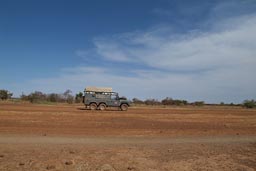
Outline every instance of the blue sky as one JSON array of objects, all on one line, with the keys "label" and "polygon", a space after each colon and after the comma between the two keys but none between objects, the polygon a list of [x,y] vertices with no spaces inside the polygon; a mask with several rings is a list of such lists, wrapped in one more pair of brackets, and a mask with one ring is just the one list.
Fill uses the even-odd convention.
[{"label": "blue sky", "polygon": [[190,101],[203,100],[210,103],[229,102],[239,103],[246,99],[256,99],[256,93],[256,66],[256,0],[230,0],[222,1],[214,0],[210,1],[200,0],[196,1],[184,0],[110,0],[106,1],[94,0],[22,0],[0,0],[0,88],[10,90],[17,97],[23,93],[27,94],[36,90],[48,93],[55,92],[60,93],[70,88],[74,93],[83,90],[85,86],[109,86],[129,98],[137,97],[142,99],[151,98],[161,99],[167,97],[186,99]]}]

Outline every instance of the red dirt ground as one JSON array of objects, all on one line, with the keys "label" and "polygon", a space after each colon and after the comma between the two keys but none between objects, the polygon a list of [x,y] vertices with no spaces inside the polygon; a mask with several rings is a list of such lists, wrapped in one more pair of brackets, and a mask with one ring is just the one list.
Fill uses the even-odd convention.
[{"label": "red dirt ground", "polygon": [[115,109],[104,111],[95,111],[85,110],[83,105],[39,105],[15,103],[0,103],[0,170],[72,170],[76,171],[87,170],[156,170],[185,170],[245,170],[252,171],[256,169],[256,110],[231,107],[186,107],[158,108],[134,107],[125,112],[119,111]]}]

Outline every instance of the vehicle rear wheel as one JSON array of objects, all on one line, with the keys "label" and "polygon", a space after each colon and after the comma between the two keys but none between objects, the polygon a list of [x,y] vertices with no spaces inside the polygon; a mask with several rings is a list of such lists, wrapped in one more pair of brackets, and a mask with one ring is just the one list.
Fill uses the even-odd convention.
[{"label": "vehicle rear wheel", "polygon": [[103,103],[102,102],[99,106],[99,109],[103,111],[104,110],[106,110],[106,105]]},{"label": "vehicle rear wheel", "polygon": [[120,107],[122,111],[124,111],[128,110],[128,105],[126,104],[122,104]]},{"label": "vehicle rear wheel", "polygon": [[90,106],[91,111],[92,110],[96,110],[97,108],[97,104],[95,103],[91,103]]}]

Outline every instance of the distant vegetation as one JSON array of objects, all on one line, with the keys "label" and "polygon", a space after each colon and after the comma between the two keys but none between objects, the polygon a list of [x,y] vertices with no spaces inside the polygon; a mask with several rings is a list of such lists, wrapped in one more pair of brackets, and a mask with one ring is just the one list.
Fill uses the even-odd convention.
[{"label": "distant vegetation", "polygon": [[13,94],[7,90],[1,89],[0,92],[0,99],[2,100],[6,100],[11,98]]},{"label": "distant vegetation", "polygon": [[81,103],[83,100],[83,94],[84,93],[80,92],[76,94],[75,99],[76,104],[77,103]]},{"label": "distant vegetation", "polygon": [[[81,103],[83,99],[83,93],[81,92],[77,93],[74,97],[72,94],[72,91],[68,89],[63,93],[53,93],[47,94],[40,91],[36,91],[32,92],[29,94],[28,95],[24,94],[21,95],[20,98],[14,98],[23,101],[28,101],[32,103],[67,103],[71,104],[75,102],[76,103]],[[11,98],[13,94],[7,90],[0,90],[0,100],[6,100],[11,99]]]},{"label": "distant vegetation", "polygon": [[[83,94],[82,92],[78,92],[75,96],[72,95],[72,91],[68,89],[63,93],[53,93],[47,94],[40,91],[36,91],[31,93],[27,95],[23,94],[18,98],[14,98],[24,101],[28,101],[32,103],[70,103],[68,104],[77,103],[82,103],[83,99]],[[167,98],[161,100],[155,99],[151,99],[141,100],[137,98],[133,98],[131,102],[135,105],[149,105],[154,106],[158,105],[167,106],[184,106],[188,105],[197,106],[211,105],[228,106],[241,106],[247,108],[256,108],[256,101],[252,99],[253,100],[246,100],[241,104],[236,104],[232,103],[226,104],[222,102],[218,104],[207,104],[203,101],[188,102],[187,100],[175,99],[169,98],[171,97],[165,97]],[[2,89],[0,89],[0,100],[4,101],[5,100],[11,99],[13,95],[10,91]]]},{"label": "distant vegetation", "polygon": [[193,105],[195,106],[203,106],[205,104],[204,101],[198,101],[190,103],[187,100],[173,99],[169,97],[166,97],[166,98],[160,101],[156,99],[147,99],[144,101],[137,98],[133,98],[132,103],[136,105],[143,105],[141,104],[148,105],[159,105],[172,106],[170,105],[177,106]]},{"label": "distant vegetation", "polygon": [[243,106],[247,108],[256,108],[256,101],[254,100],[246,100],[243,102]]},{"label": "distant vegetation", "polygon": [[189,103],[185,100],[177,100],[176,98],[176,100],[169,97],[167,97],[161,101],[161,104],[166,105],[174,105],[181,106],[186,105]]},{"label": "distant vegetation", "polygon": [[22,94],[20,98],[25,101],[30,101],[32,103],[36,103],[53,102],[57,102],[62,103],[66,102],[70,104],[74,102],[74,97],[71,93],[73,92],[70,90],[66,90],[64,93],[60,94],[54,93],[46,94],[39,91],[36,91],[29,94],[28,95]]},{"label": "distant vegetation", "polygon": [[[138,105],[154,105],[175,106],[183,106],[187,105],[198,106],[202,106],[206,105],[205,102],[203,101],[188,102],[187,100],[173,99],[169,97],[166,97],[166,98],[160,101],[156,99],[148,99],[144,101],[137,98],[133,98],[132,101],[133,104]],[[223,102],[222,102],[219,104],[207,104],[207,105],[211,105],[228,106],[242,106],[246,108],[256,108],[256,101],[254,100],[245,100],[242,104],[238,104],[230,103],[226,104]]]}]

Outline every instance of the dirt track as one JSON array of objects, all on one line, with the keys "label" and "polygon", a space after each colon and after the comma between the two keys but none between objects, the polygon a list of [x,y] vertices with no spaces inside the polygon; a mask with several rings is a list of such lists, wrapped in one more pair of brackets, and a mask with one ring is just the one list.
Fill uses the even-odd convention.
[{"label": "dirt track", "polygon": [[96,111],[84,110],[83,105],[77,106],[61,105],[53,106],[21,104],[0,104],[0,129],[2,134],[11,134],[54,135],[101,136],[179,136],[218,135],[247,135],[256,134],[256,110],[252,110],[231,108],[227,109],[223,108],[166,108],[159,109],[151,108],[133,108],[126,112],[118,111],[114,109],[106,111]]},{"label": "dirt track", "polygon": [[96,111],[84,110],[83,106],[71,105],[54,105],[50,106],[42,105],[20,104],[6,104],[0,103],[0,170],[88,170],[167,170],[252,170],[256,170],[256,110],[252,110],[237,108],[204,107],[200,108],[195,107],[181,108],[131,108],[128,112],[123,112],[114,110],[102,111]]}]

